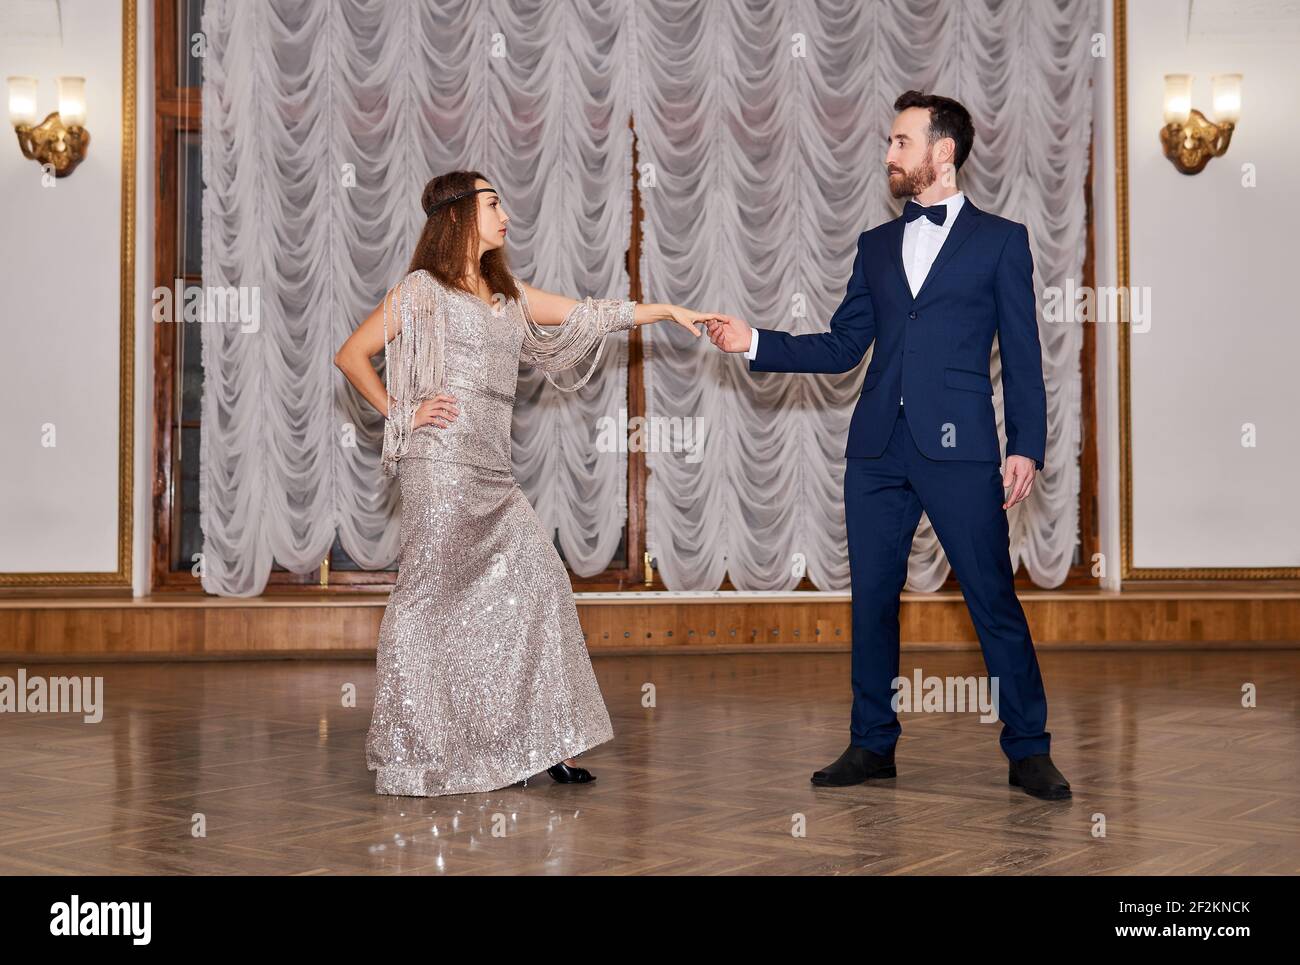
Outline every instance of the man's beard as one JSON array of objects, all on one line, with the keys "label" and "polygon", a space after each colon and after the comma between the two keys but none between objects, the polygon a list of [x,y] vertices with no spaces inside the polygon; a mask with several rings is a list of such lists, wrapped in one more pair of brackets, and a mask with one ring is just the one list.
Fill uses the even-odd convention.
[{"label": "man's beard", "polygon": [[910,172],[905,172],[899,175],[889,174],[889,184],[891,195],[895,198],[912,198],[919,194],[935,182],[936,174],[933,166],[928,157],[919,167]]}]

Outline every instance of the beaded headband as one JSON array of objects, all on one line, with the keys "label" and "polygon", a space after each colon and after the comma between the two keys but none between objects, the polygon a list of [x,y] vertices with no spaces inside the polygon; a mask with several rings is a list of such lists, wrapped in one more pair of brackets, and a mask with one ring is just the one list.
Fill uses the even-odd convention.
[{"label": "beaded headband", "polygon": [[475,194],[486,192],[496,193],[496,189],[491,187],[476,189],[461,193],[442,200],[432,205],[426,212],[427,216],[432,216],[433,212],[445,206],[472,196]]}]

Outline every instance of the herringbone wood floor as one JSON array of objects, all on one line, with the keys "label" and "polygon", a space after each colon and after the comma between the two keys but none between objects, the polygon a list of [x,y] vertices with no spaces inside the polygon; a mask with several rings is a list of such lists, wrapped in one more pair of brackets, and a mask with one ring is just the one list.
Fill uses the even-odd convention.
[{"label": "herringbone wood floor", "polygon": [[[0,713],[0,872],[15,874],[629,873],[1294,874],[1300,871],[1300,651],[1042,652],[1055,760],[1075,787],[1072,803],[1039,802],[1008,786],[995,725],[957,714],[904,714],[896,781],[837,789],[812,788],[809,773],[836,758],[847,742],[848,654],[598,657],[594,661],[617,736],[582,759],[600,778],[591,786],[556,786],[544,774],[524,787],[450,799],[377,796],[362,756],[372,691],[373,665],[362,661],[24,665],[30,675],[101,674],[105,679],[105,719],[92,726],[74,715]],[[903,673],[919,664],[926,675],[973,674],[983,671],[978,653],[904,651]],[[1244,683],[1258,687],[1258,707],[1241,708]],[[656,707],[642,707],[643,685],[654,684]],[[347,684],[356,686],[356,707],[342,706]],[[205,837],[192,834],[196,813],[206,821]],[[1104,815],[1106,836],[1093,836],[1097,815]]]}]

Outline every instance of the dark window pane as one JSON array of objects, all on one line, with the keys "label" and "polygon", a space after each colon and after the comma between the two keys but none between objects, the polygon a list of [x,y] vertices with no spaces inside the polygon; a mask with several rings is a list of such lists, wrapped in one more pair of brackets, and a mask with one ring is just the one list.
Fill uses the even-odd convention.
[{"label": "dark window pane", "polygon": [[199,490],[200,434],[197,428],[183,429],[178,427],[174,430],[180,433],[179,495],[180,499],[175,518],[180,519],[180,535],[177,544],[177,557],[173,562],[173,567],[178,570],[190,570],[194,564],[194,555],[202,551]]},{"label": "dark window pane", "polygon": [[331,570],[348,571],[358,571],[362,568],[352,560],[344,550],[336,532],[335,539],[329,555]]},{"label": "dark window pane", "polygon": [[[366,569],[351,559],[344,549],[336,533],[335,540],[330,552],[330,566],[332,571],[362,572]],[[388,568],[374,572],[397,572],[397,562],[394,561]]]},{"label": "dark window pane", "polygon": [[[178,324],[181,340],[180,348],[182,360],[181,375],[182,380],[181,421],[188,423],[200,420],[203,377],[201,333],[199,322],[182,322]],[[197,435],[198,430],[194,428],[191,432]]]},{"label": "dark window pane", "polygon": [[[620,539],[616,550],[608,565],[609,567],[618,568],[626,567],[626,542],[627,530],[625,525],[620,533]],[[561,546],[557,528],[553,532],[553,543],[561,559],[568,569],[568,562]]]},{"label": "dark window pane", "polygon": [[203,0],[175,0],[178,30],[177,45],[177,75],[176,82],[178,87],[189,87],[202,86],[202,63],[201,58],[193,56],[194,35],[201,31],[201,16],[203,8]]},{"label": "dark window pane", "polygon": [[177,183],[179,187],[177,237],[177,271],[180,276],[202,274],[202,201],[203,183],[201,133],[180,131],[178,135],[177,172]]}]

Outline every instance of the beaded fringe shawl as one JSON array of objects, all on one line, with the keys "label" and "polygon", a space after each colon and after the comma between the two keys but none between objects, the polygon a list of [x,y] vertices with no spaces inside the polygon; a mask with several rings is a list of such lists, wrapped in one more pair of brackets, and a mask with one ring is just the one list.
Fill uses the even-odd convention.
[{"label": "beaded fringe shawl", "polygon": [[[383,301],[385,376],[389,405],[384,430],[381,469],[384,476],[395,476],[398,460],[408,451],[414,416],[421,402],[445,391],[446,367],[445,318],[441,318],[444,301],[438,297],[438,283],[428,271],[421,269],[409,274]],[[549,382],[562,391],[577,391],[589,381],[600,361],[606,335],[635,327],[635,301],[587,298],[575,305],[559,326],[541,326],[534,321],[522,288],[520,292],[524,327],[521,360],[541,370]],[[573,385],[561,385],[550,376],[555,373],[576,367],[591,354],[590,365]],[[390,313],[401,319],[401,329],[390,341],[388,336]]]},{"label": "beaded fringe shawl", "polygon": [[[397,462],[409,449],[414,415],[421,402],[443,392],[445,384],[445,325],[437,317],[441,307],[437,294],[437,284],[430,272],[419,270],[408,275],[384,300],[385,373],[389,407],[385,423],[381,467],[384,476],[395,476]],[[401,328],[390,342],[388,337],[390,310],[401,320]]]},{"label": "beaded fringe shawl", "polygon": [[[562,391],[577,391],[588,382],[599,364],[606,336],[613,332],[635,327],[635,302],[615,299],[596,299],[588,297],[573,307],[560,326],[541,326],[533,319],[526,296],[521,287],[520,294],[525,325],[521,359],[541,370],[551,384]],[[562,385],[551,378],[551,373],[576,368],[595,348],[595,352],[584,374],[572,385]]]}]

